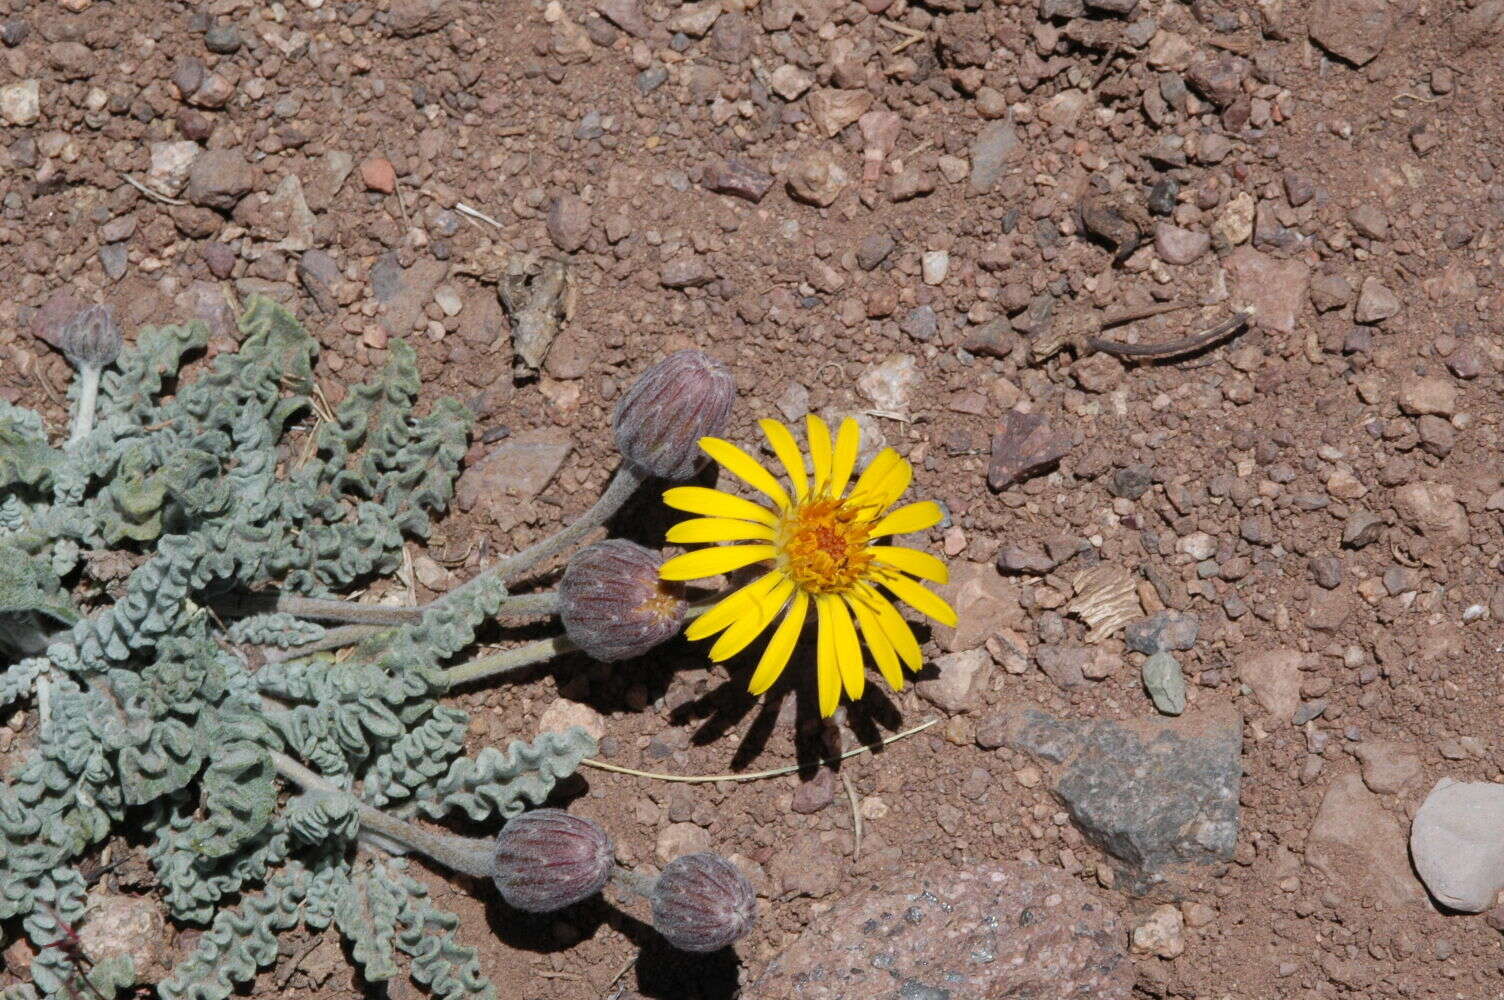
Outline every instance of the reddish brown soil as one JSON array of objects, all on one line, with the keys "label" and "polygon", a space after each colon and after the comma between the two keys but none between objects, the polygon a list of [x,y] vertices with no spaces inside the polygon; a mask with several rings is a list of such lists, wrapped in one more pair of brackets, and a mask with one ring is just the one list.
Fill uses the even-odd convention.
[{"label": "reddish brown soil", "polygon": [[[649,362],[678,346],[700,345],[733,368],[741,393],[729,436],[751,442],[756,420],[788,406],[845,413],[874,409],[857,380],[895,352],[919,362],[906,420],[870,418],[917,465],[916,494],[944,500],[956,525],[930,542],[988,567],[1001,546],[1064,536],[1088,538],[1104,560],[1160,580],[1144,594],[1200,615],[1200,639],[1181,656],[1195,704],[1236,702],[1246,713],[1242,833],[1237,861],[1140,900],[1108,890],[1129,926],[1165,899],[1211,908],[1176,960],[1137,957],[1145,994],[1191,998],[1494,997],[1502,991],[1500,935],[1482,918],[1377,906],[1362,881],[1331,880],[1302,863],[1303,843],[1330,780],[1353,769],[1352,741],[1381,738],[1413,744],[1425,772],[1384,806],[1403,823],[1438,776],[1501,781],[1498,474],[1501,144],[1499,48],[1457,49],[1454,6],[1401,2],[1379,58],[1356,70],[1308,41],[1306,0],[1247,5],[1142,3],[1132,16],[1082,19],[1109,34],[1146,15],[1187,41],[1186,60],[1242,56],[1253,127],[1203,101],[1165,110],[1146,49],[1124,43],[1108,65],[1026,4],[858,3],[731,0],[708,38],[672,40],[662,23],[679,8],[650,1],[641,40],[597,18],[584,2],[437,0],[176,3],[0,0],[30,36],[0,51],[4,81],[39,80],[41,120],[0,132],[0,396],[37,407],[59,428],[68,365],[26,332],[33,313],[58,288],[115,305],[129,326],[192,315],[195,281],[237,296],[264,290],[292,302],[323,342],[319,383],[331,400],[383,361],[394,307],[378,307],[368,275],[393,250],[403,265],[477,261],[484,240],[554,254],[545,218],[560,195],[589,204],[588,232],[568,258],[579,300],[541,375],[517,380],[493,285],[450,275],[465,308],[448,317],[428,292],[412,309],[426,393],[474,399],[490,441],[540,426],[564,429],[575,451],[537,500],[480,504],[447,517],[418,561],[419,598],[449,587],[495,553],[528,544],[589,505],[617,462],[606,431],[614,397]],[[1095,882],[1106,867],[1017,754],[977,749],[975,726],[999,705],[1035,702],[1056,713],[1127,718],[1153,714],[1132,655],[1111,639],[1108,677],[1065,692],[1039,671],[993,671],[973,711],[843,767],[865,816],[861,855],[852,858],[852,812],[839,781],[816,812],[793,812],[798,778],[685,786],[587,770],[570,809],[606,824],[627,860],[649,861],[670,825],[757,865],[763,918],[734,965],[684,961],[602,904],[528,927],[506,922],[485,890],[423,873],[505,998],[728,997],[836,897],[935,856],[959,861],[1032,857]],[[1400,312],[1356,336],[1352,303],[1321,314],[1302,297],[1291,331],[1258,324],[1235,340],[1177,363],[1126,368],[1108,359],[1032,361],[1022,334],[1009,333],[998,358],[959,353],[971,329],[1048,291],[1062,314],[1181,297],[1208,303],[1128,328],[1140,341],[1178,337],[1225,317],[1224,238],[1189,266],[1165,265],[1150,245],[1114,269],[1111,249],[1078,236],[1072,209],[1093,183],[1138,206],[1162,176],[1181,181],[1180,227],[1210,233],[1243,192],[1295,235],[1261,252],[1394,292]],[[540,714],[563,694],[605,715],[613,763],[685,774],[774,767],[820,754],[800,662],[766,702],[746,697],[747,657],[711,670],[700,650],[679,642],[648,661],[609,668],[569,658],[516,682],[465,693],[477,746],[535,734]],[[298,176],[314,213],[313,242],[344,271],[331,316],[318,312],[252,195],[233,213],[150,201],[121,177],[147,178],[150,144],[190,137],[252,163],[256,193]],[[764,81],[789,62],[897,113],[901,127],[878,184],[862,184],[864,142],[856,124],[830,139],[809,120],[807,102],[770,96]],[[1007,408],[1037,411],[1073,438],[1059,470],[995,493],[986,484],[989,438]],[[1328,707],[1302,730],[1270,717],[1238,687],[1239,664],[1277,646],[1311,653],[1302,693]],[[361,990],[338,948],[327,942],[259,978],[254,996],[347,997]],[[965,163],[986,107],[1011,110],[1024,153],[988,195],[969,191]],[[1027,642],[1081,642],[1081,623],[1050,613],[1070,591],[1066,575],[1020,578]],[[871,695],[848,715],[854,744],[937,714],[911,691]],[[801,160],[823,151],[851,178],[828,209],[791,199],[785,180]],[[171,82],[183,59],[197,60],[235,86],[225,108],[192,109]],[[778,179],[758,204],[709,191],[699,182],[727,156]],[[1461,504],[1465,530],[1444,531],[1395,498],[1415,482],[1436,482]],[[1145,156],[1167,137],[1218,135],[1228,147],[1161,174]],[[1415,418],[1396,401],[1422,375],[1456,388],[1455,412]],[[656,546],[667,519],[649,495],[619,521],[623,533]],[[100,258],[103,226],[130,217],[124,276],[111,281]],[[1343,526],[1359,505],[1391,522],[1380,541],[1344,549]],[[1113,496],[1114,473],[1144,463],[1155,484],[1136,501]],[[359,164],[379,156],[395,166],[397,194],[368,191]],[[1175,546],[1198,531],[1218,549],[1207,580]],[[819,898],[791,895],[779,873],[825,865]],[[663,265],[695,260],[706,282],[686,290],[663,287]],[[238,27],[244,43],[233,55],[207,51],[209,21]],[[357,168],[336,192],[321,187],[330,152],[350,153]],[[886,262],[863,271],[855,253],[875,233],[897,241]],[[932,193],[894,201],[898,164],[919,171]],[[208,243],[226,243],[233,270],[220,282],[205,259]],[[949,251],[944,282],[922,281],[921,254]],[[1310,561],[1341,559],[1336,589],[1318,586]],[[908,316],[928,304],[940,327],[928,340]],[[644,95],[637,79],[664,66],[668,81]],[[458,201],[491,216],[501,228],[452,213]],[[1302,208],[1288,202],[1303,179],[1316,193]],[[1464,608],[1492,605],[1492,615],[1464,626]]]}]

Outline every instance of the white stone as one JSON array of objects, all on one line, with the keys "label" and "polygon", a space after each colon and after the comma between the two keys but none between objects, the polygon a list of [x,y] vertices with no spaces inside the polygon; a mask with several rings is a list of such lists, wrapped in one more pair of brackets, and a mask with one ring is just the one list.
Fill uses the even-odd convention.
[{"label": "white stone", "polygon": [[1184,919],[1180,910],[1173,905],[1164,904],[1155,908],[1144,921],[1135,926],[1132,932],[1131,948],[1135,953],[1156,955],[1166,959],[1176,958],[1184,952]]},{"label": "white stone", "polygon": [[1414,817],[1409,841],[1415,868],[1431,895],[1445,907],[1464,912],[1480,912],[1494,907],[1504,883],[1504,784],[1481,782],[1458,782],[1447,777],[1438,781]]},{"label": "white stone", "polygon": [[175,198],[186,187],[192,165],[201,150],[195,142],[185,140],[177,141],[152,143],[150,147],[150,164],[147,177],[147,185],[158,193]]},{"label": "white stone", "polygon": [[538,730],[540,734],[550,732],[563,732],[574,726],[583,727],[597,742],[606,735],[605,721],[601,714],[588,705],[563,698],[558,698],[541,714]]},{"label": "white stone", "polygon": [[906,416],[913,390],[920,378],[916,359],[912,355],[894,354],[866,370],[858,379],[858,388],[865,397],[872,401],[874,407],[890,415]]},{"label": "white stone", "polygon": [[38,120],[40,112],[39,103],[39,82],[35,79],[28,79],[0,87],[0,116],[10,125],[21,126],[33,124]]},{"label": "white stone", "polygon": [[768,79],[771,89],[786,101],[793,101],[805,93],[814,82],[813,76],[791,64],[784,64],[773,71]]},{"label": "white stone", "polygon": [[950,260],[948,251],[938,250],[925,252],[922,257],[922,271],[923,281],[927,284],[933,286],[940,285],[948,275]]}]

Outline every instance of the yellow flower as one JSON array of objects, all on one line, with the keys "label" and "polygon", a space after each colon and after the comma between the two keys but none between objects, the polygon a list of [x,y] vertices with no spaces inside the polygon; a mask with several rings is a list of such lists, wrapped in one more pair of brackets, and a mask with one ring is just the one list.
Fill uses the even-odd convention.
[{"label": "yellow flower", "polygon": [[692,486],[669,489],[663,496],[669,506],[698,516],[675,525],[666,536],[671,544],[738,543],[699,549],[670,559],[660,569],[664,580],[683,581],[712,576],[761,563],[769,570],[731,594],[690,624],[685,635],[696,640],[719,634],[709,653],[712,660],[720,663],[742,651],[782,613],[782,619],[763,652],[748,686],[755,696],[767,690],[784,670],[813,604],[817,625],[818,700],[823,717],[835,712],[842,688],[853,701],[863,695],[865,672],[858,627],[879,671],[895,691],[903,687],[902,665],[918,672],[923,658],[910,626],[880,588],[946,626],[957,622],[952,607],[912,577],[944,585],[949,573],[943,561],[923,551],[875,542],[886,537],[928,529],[943,519],[941,509],[931,500],[890,509],[912,482],[913,467],[890,447],[875,456],[848,491],[858,454],[860,432],[855,420],[844,419],[835,438],[821,417],[806,417],[812,475],[790,429],[774,420],[759,423],[787,476],[788,488],[742,448],[716,437],[703,437],[698,444],[709,456],[770,501],[766,506],[719,490]]}]

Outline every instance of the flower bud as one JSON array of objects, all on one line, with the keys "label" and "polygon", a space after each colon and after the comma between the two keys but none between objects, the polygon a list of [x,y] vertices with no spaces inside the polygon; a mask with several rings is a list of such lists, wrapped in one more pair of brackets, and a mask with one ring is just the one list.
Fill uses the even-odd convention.
[{"label": "flower bud", "polygon": [[642,655],[680,632],[686,608],[678,587],[659,579],[660,554],[625,539],[610,539],[580,549],[569,561],[559,586],[560,616],[569,638],[586,653],[598,661],[613,662]]},{"label": "flower bud", "polygon": [[619,400],[612,419],[617,445],[623,456],[642,472],[669,480],[690,478],[706,461],[697,444],[700,437],[719,434],[724,429],[735,395],[734,379],[725,367],[698,350],[680,350],[648,368]]},{"label": "flower bud", "polygon": [[748,932],[754,923],[756,908],[756,895],[750,883],[730,861],[714,853],[704,852],[679,857],[665,867],[654,889],[651,905],[654,928],[674,947],[691,952],[713,952],[728,946]]},{"label": "flower bud", "polygon": [[76,365],[107,366],[116,360],[122,345],[122,334],[108,306],[91,305],[74,315],[56,336],[55,345]]},{"label": "flower bud", "polygon": [[544,808],[523,813],[510,820],[497,838],[493,854],[492,877],[503,899],[515,909],[535,913],[552,912],[599,893],[610,877],[615,855],[608,835],[598,824],[558,809]]}]

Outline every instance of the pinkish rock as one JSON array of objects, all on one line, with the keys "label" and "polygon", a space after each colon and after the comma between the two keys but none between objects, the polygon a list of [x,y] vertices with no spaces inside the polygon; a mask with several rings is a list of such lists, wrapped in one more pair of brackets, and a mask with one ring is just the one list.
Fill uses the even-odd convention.
[{"label": "pinkish rock", "polygon": [[1244,660],[1239,667],[1239,679],[1252,690],[1255,700],[1266,710],[1283,722],[1288,722],[1299,707],[1300,697],[1302,653],[1293,649],[1283,648],[1268,651]]},{"label": "pinkish rock", "polygon": [[1154,235],[1154,244],[1157,255],[1167,263],[1175,265],[1184,265],[1192,263],[1209,250],[1211,240],[1207,233],[1188,230],[1167,223],[1161,222],[1156,224]]},{"label": "pinkish rock", "polygon": [[562,251],[572,253],[582,248],[589,236],[592,219],[591,207],[576,194],[566,193],[555,199],[550,205],[546,221],[546,228],[551,240]]},{"label": "pinkish rock", "polygon": [[803,933],[741,994],[742,1000],[854,1000],[858,998],[979,998],[1028,997],[1032,1000],[1128,1000],[1136,973],[1122,948],[1123,926],[1106,901],[1058,870],[1034,864],[993,864],[957,869],[940,863],[844,898],[812,920]]},{"label": "pinkish rock", "polygon": [[991,664],[991,655],[984,649],[978,648],[951,653],[935,658],[931,664],[939,671],[937,676],[918,681],[915,686],[918,694],[924,699],[947,713],[960,714],[975,708]]},{"label": "pinkish rock", "polygon": [[1348,892],[1370,895],[1380,904],[1392,909],[1419,907],[1424,895],[1411,872],[1405,835],[1395,817],[1384,808],[1381,799],[1366,788],[1357,773],[1347,773],[1334,778],[1325,795],[1305,843],[1305,858],[1308,864]]},{"label": "pinkish rock", "polygon": [[1366,740],[1353,746],[1352,751],[1361,764],[1363,781],[1371,791],[1382,794],[1395,794],[1421,775],[1422,763],[1420,757],[1408,746],[1393,742],[1380,740]]},{"label": "pinkish rock", "polygon": [[1235,303],[1251,307],[1255,313],[1253,322],[1276,332],[1289,333],[1294,331],[1297,317],[1307,297],[1310,278],[1310,267],[1300,260],[1279,260],[1247,246],[1241,246],[1226,257],[1224,263],[1233,285],[1232,298]]}]

